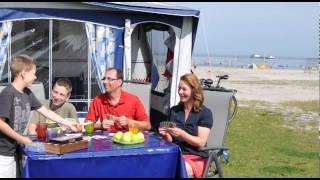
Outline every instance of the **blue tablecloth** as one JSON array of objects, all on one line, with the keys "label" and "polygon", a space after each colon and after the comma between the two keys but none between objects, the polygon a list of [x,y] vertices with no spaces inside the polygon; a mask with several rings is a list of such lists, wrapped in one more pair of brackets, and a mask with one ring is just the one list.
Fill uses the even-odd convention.
[{"label": "blue tablecloth", "polygon": [[160,137],[149,133],[145,133],[145,142],[140,144],[132,145],[123,145],[112,142],[111,139],[92,139],[89,143],[88,149],[80,150],[75,152],[58,155],[50,153],[36,153],[24,150],[26,161],[22,173],[22,177],[79,177],[81,178],[90,177],[145,177],[176,178],[174,177],[186,178],[187,176],[184,159],[178,146],[164,140]]}]

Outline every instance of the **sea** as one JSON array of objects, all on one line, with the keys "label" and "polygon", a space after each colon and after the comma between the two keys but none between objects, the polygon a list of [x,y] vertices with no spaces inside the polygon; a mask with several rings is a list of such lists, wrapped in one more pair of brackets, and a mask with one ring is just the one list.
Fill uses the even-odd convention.
[{"label": "sea", "polygon": [[319,58],[306,58],[284,57],[276,57],[272,59],[262,58],[252,58],[248,55],[249,56],[244,56],[218,55],[210,56],[210,57],[206,55],[193,55],[192,57],[192,61],[193,65],[201,66],[224,67],[233,67],[244,68],[248,67],[253,64],[255,64],[259,66],[263,64],[267,64],[270,68],[277,69],[319,69],[320,67],[320,63]]}]

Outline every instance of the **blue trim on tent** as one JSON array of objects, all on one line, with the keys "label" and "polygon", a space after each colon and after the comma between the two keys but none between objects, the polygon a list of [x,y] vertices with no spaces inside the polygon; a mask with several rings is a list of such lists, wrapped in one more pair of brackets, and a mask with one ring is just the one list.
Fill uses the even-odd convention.
[{"label": "blue trim on tent", "polygon": [[198,24],[199,19],[197,18],[193,18],[193,22],[192,37],[192,52],[193,54],[194,47],[196,36],[196,35]]},{"label": "blue trim on tent", "polygon": [[86,10],[64,9],[57,9],[27,8],[9,8],[11,9],[4,8],[0,8],[0,21],[13,20],[23,19],[52,18],[60,18],[74,20],[85,21],[102,24],[118,27],[124,27],[125,19],[130,19],[132,24],[142,22],[148,21],[161,22],[172,25],[181,29],[182,25],[182,17],[174,16],[159,15],[155,16],[147,16],[142,13],[134,13],[134,15],[130,12],[109,11],[95,10]]},{"label": "blue trim on tent", "polygon": [[103,2],[84,2],[82,3],[89,4],[99,6],[112,8],[119,9],[127,10],[132,11],[137,11],[149,13],[164,14],[168,15],[185,16],[190,16],[199,17],[200,11],[191,9],[178,9],[159,7],[151,7],[131,5],[126,4],[121,2],[116,4],[115,3]]},{"label": "blue trim on tent", "polygon": [[114,54],[115,56],[115,60],[114,65],[117,69],[121,69],[122,71],[123,67],[123,56],[124,50],[124,46],[123,42],[124,44],[123,38],[124,40],[124,31],[123,29],[119,30],[121,29],[115,31],[115,39],[116,37],[115,42],[116,46]]}]

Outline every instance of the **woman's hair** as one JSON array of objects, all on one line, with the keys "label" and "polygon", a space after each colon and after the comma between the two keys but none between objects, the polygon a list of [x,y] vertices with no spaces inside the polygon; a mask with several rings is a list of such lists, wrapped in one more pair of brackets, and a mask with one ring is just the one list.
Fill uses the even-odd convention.
[{"label": "woman's hair", "polygon": [[195,112],[199,112],[202,105],[204,101],[204,97],[201,85],[199,80],[196,75],[192,74],[193,73],[189,73],[184,75],[180,78],[180,81],[184,81],[186,83],[191,87],[192,91],[193,98],[194,102],[194,108]]},{"label": "woman's hair", "polygon": [[14,78],[20,73],[24,70],[28,72],[29,70],[30,72],[35,65],[36,67],[36,64],[32,58],[30,56],[23,54],[16,56],[13,60],[10,67],[11,72]]}]

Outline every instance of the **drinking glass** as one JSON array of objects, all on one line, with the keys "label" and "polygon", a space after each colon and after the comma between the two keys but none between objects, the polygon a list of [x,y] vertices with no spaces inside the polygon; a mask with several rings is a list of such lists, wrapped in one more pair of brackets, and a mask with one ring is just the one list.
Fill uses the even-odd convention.
[{"label": "drinking glass", "polygon": [[128,123],[129,131],[133,134],[138,134],[139,133],[139,129],[136,123],[130,123],[129,125]]},{"label": "drinking glass", "polygon": [[39,141],[46,141],[47,130],[48,124],[46,123],[38,123],[36,127],[37,136]]},{"label": "drinking glass", "polygon": [[56,138],[57,136],[57,130],[50,128],[52,129],[48,128],[50,129],[47,129],[47,139],[49,140],[53,138]]},{"label": "drinking glass", "polygon": [[86,136],[87,135],[88,136],[92,136],[94,131],[94,123],[91,121],[86,121],[84,127]]}]

